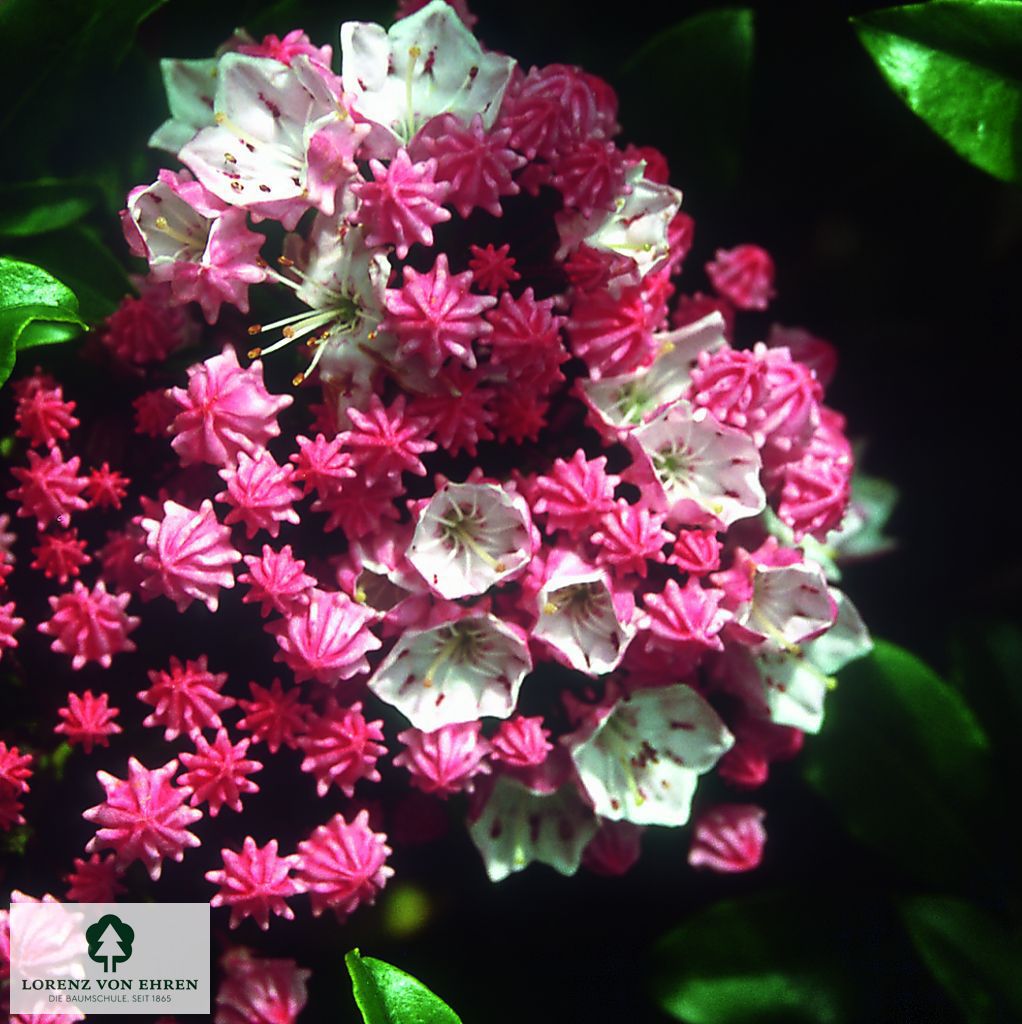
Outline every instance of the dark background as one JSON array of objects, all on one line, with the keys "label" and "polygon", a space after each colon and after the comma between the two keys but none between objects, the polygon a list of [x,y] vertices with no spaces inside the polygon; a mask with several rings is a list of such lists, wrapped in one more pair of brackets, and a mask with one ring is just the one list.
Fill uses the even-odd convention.
[{"label": "dark background", "polygon": [[[478,36],[528,65],[577,62],[621,88],[623,139],[663,150],[696,224],[696,244],[680,283],[685,291],[706,288],[700,267],[718,248],[754,241],[774,254],[778,299],[762,322],[803,326],[836,344],[842,362],[827,401],[848,416],[850,434],[867,442],[864,469],[896,483],[902,495],[889,528],[900,548],[882,560],[849,568],[843,583],[874,632],[945,668],[949,635],[966,621],[1018,618],[1022,565],[1015,537],[1019,342],[1017,309],[1022,251],[1022,192],[967,165],[891,93],[847,22],[865,4],[755,4],[755,54],[745,121],[726,128],[736,141],[729,159],[708,154],[699,134],[702,93],[673,89],[656,74],[622,69],[649,38],[707,4],[617,5],[608,17],[573,4],[474,0]],[[297,926],[277,922],[265,938],[248,922],[234,937],[316,968],[306,1021],[355,1019],[339,959],[352,946],[400,965],[428,983],[470,1022],[666,1021],[644,992],[646,950],[662,932],[713,901],[794,884],[808,894],[841,891],[864,905],[862,927],[876,935],[876,950],[866,967],[876,991],[874,1021],[958,1020],[946,998],[933,988],[875,897],[898,882],[891,869],[844,837],[829,809],[802,784],[797,763],[778,768],[762,793],[770,834],[763,867],[753,875],[731,878],[694,873],[686,864],[688,834],[652,830],[640,866],[624,879],[563,878],[540,866],[492,887],[469,840],[458,830],[442,842],[395,853],[396,883],[419,886],[429,905],[421,929],[403,938],[383,913],[362,911],[345,927],[300,916]],[[55,144],[65,174],[100,157],[120,165],[127,183],[152,180],[152,156],[129,159],[164,115],[154,63],[161,56],[205,57],[240,24],[257,33],[304,27],[317,43],[335,42],[341,19],[388,19],[387,7],[364,3],[230,4],[173,0],[143,26],[137,49]],[[705,95],[728,88],[725,67],[704,76]],[[283,826],[290,809],[284,798],[279,807]]]}]

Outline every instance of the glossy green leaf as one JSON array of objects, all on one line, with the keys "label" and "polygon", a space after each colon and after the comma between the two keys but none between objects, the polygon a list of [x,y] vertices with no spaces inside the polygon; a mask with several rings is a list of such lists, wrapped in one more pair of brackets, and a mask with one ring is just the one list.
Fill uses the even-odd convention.
[{"label": "glossy green leaf", "polygon": [[686,181],[696,177],[731,182],[736,178],[740,162],[740,148],[748,112],[754,43],[754,12],[744,8],[723,8],[694,15],[653,37],[623,65],[618,79],[622,101],[622,118],[636,138],[649,138],[666,150],[677,139],[687,140],[683,166],[674,169]]},{"label": "glossy green leaf", "polygon": [[0,383],[6,380],[13,368],[17,350],[68,341],[87,327],[79,315],[77,297],[67,286],[37,266],[17,260],[0,257]]},{"label": "glossy green leaf", "polygon": [[0,236],[15,237],[31,236],[53,231],[75,223],[91,210],[101,198],[100,190],[89,182],[50,179],[0,186]]},{"label": "glossy green leaf", "polygon": [[450,1007],[418,980],[398,968],[377,959],[362,956],[357,948],[346,955],[345,962],[352,980],[354,996],[366,1024],[461,1024],[460,1018]]},{"label": "glossy green leaf", "polygon": [[1009,0],[937,0],[933,2],[871,11],[852,20],[860,39],[896,94],[965,159],[1000,179],[1022,182],[1022,4]]},{"label": "glossy green leaf", "polygon": [[1022,1020],[1022,941],[984,911],[964,901],[943,897],[917,897],[903,901],[901,908],[902,917],[920,956],[937,980],[959,1005],[970,1024],[994,1024],[1001,1021]]},{"label": "glossy green leaf", "polygon": [[979,810],[991,784],[988,739],[962,697],[914,655],[890,643],[877,640],[873,654],[843,670],[837,691],[828,698],[828,721],[821,734],[806,745],[805,777],[831,804],[847,828],[860,841],[884,853],[914,875],[931,882],[958,880],[988,869]]},{"label": "glossy green leaf", "polygon": [[864,933],[855,904],[843,907],[824,895],[820,902],[801,892],[761,894],[748,900],[720,902],[697,914],[662,938],[654,947],[651,958],[652,995],[670,1015],[690,1024],[744,1024],[748,1022],[791,1022],[795,1024],[833,1024],[856,1020],[865,1009],[854,979],[847,969],[847,932]]}]

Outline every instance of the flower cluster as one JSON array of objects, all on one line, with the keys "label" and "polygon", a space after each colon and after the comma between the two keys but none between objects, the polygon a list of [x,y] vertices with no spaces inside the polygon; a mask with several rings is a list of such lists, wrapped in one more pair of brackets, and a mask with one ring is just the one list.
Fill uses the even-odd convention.
[{"label": "flower cluster", "polygon": [[[60,587],[38,629],[75,671],[139,651],[149,685],[130,691],[69,693],[53,730],[87,755],[97,746],[121,751],[121,772],[99,771],[85,859],[74,859],[69,895],[113,898],[137,860],[152,879],[193,847],[222,840],[221,867],[195,878],[196,893],[229,910],[229,926],[328,910],[343,920],[388,882],[388,808],[409,799],[462,801],[469,832],[493,881],[540,860],[561,872],[624,873],[637,861],[646,826],[684,827],[697,806],[689,863],[726,872],[758,864],[765,838],[759,806],[702,801],[699,778],[714,771],[743,798],[820,726],[834,673],[871,646],[854,604],[833,585],[841,546],[873,513],[852,505],[853,458],[841,415],[824,404],[836,354],[825,341],[756,320],[775,295],[772,259],[753,244],[718,250],[703,272],[688,265],[694,229],[658,151],[619,144],[615,94],[603,80],[565,64],[526,68],[478,43],[457,7],[435,0],[385,28],[356,22],[340,27],[340,69],[300,31],[258,42],[237,34],[213,60],[164,62],[171,116],[150,141],[179,162],[129,194],[122,224],[132,252],[148,261],[149,277],[102,329],[92,355],[126,386],[121,415],[145,457],[125,466],[113,447],[88,474],[71,446],[80,421],[58,382],[38,370],[15,386],[17,433],[26,443],[0,526],[0,575],[12,575],[13,520],[36,532],[33,564],[13,569],[11,594],[47,579]],[[292,1019],[305,1000],[303,971],[238,950],[227,953],[216,1020]],[[269,790],[305,786],[323,809],[289,850],[255,809]],[[33,757],[0,742],[0,829],[21,822]],[[174,631],[176,650],[158,662],[146,654],[145,629],[168,619],[217,620],[224,647],[202,649],[203,629]],[[0,656],[28,643],[14,600],[0,606]],[[229,661],[236,645],[266,674],[244,681]],[[109,703],[145,705],[140,729]],[[281,314],[246,323],[250,307]]]}]

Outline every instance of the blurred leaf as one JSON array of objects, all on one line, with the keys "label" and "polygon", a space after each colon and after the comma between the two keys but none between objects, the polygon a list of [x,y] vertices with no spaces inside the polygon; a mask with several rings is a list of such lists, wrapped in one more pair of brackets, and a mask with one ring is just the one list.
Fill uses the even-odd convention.
[{"label": "blurred leaf", "polygon": [[356,948],[346,955],[345,962],[352,980],[354,996],[366,1024],[461,1024],[460,1017],[419,981],[400,969],[377,959],[362,956]]},{"label": "blurred leaf", "polygon": [[883,852],[918,877],[938,882],[964,878],[988,867],[983,850],[982,804],[990,785],[989,741],[961,696],[915,656],[891,643],[878,640],[872,654],[844,670],[837,692],[829,697],[827,726],[808,746],[805,778],[828,799],[848,830],[859,840]]},{"label": "blurred leaf", "polygon": [[1011,0],[937,0],[928,3],[871,11],[852,20],[861,41],[897,95],[962,157],[1000,179],[1022,182],[1020,155],[1022,124],[1022,5]]},{"label": "blurred leaf", "polygon": [[102,197],[98,187],[87,181],[46,179],[38,181],[0,186],[0,236],[30,236],[52,231],[73,224],[91,210]]},{"label": "blurred leaf", "polygon": [[122,298],[133,290],[124,268],[93,228],[79,224],[62,230],[20,241],[16,246],[17,255],[43,267],[74,290],[79,299],[81,316],[88,322],[97,322],[112,313]]},{"label": "blurred leaf", "polygon": [[78,299],[68,287],[37,266],[16,260],[0,257],[0,383],[5,382],[13,368],[16,352],[22,349],[68,341],[87,327],[78,314]]},{"label": "blurred leaf", "polygon": [[654,36],[622,66],[619,85],[627,115],[623,118],[635,138],[665,136],[662,123],[669,110],[669,138],[686,139],[691,146],[684,154],[685,166],[674,169],[687,181],[696,176],[733,182],[740,166],[740,147],[748,111],[754,42],[754,12],[743,8],[724,8],[697,14]]},{"label": "blurred leaf", "polygon": [[993,740],[996,754],[1002,755],[1003,769],[1012,773],[1018,778],[1022,772],[1015,750],[1022,726],[1022,630],[1014,623],[985,621],[960,628],[951,638],[951,680],[967,699]]},{"label": "blurred leaf", "polygon": [[857,1019],[862,1009],[854,981],[846,972],[845,934],[849,925],[845,911],[835,904],[824,909],[802,892],[762,894],[749,900],[719,903],[699,913],[662,938],[653,949],[651,978],[654,998],[668,1013],[689,1024],[738,1024],[773,1021],[830,1024]]},{"label": "blurred leaf", "polygon": [[902,917],[921,957],[937,980],[957,1002],[970,1024],[993,1024],[1000,1021],[1022,1020],[1022,942],[979,908],[960,900],[942,897],[918,897],[904,900],[901,906]]},{"label": "blurred leaf", "polygon": [[80,84],[91,70],[117,67],[131,47],[138,25],[167,0],[47,0],[43,13],[37,0],[4,0],[0,7],[0,88],[5,100],[0,116],[0,130],[6,134],[11,124],[26,111],[34,121],[44,122],[60,115],[72,114],[80,98]]}]

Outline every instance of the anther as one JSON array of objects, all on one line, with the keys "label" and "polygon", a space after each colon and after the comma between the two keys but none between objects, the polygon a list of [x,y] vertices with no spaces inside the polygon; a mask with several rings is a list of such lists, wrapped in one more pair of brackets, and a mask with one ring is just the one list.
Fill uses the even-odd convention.
[{"label": "anther", "polygon": [[257,359],[262,355],[262,350],[260,347],[256,347],[249,350],[247,354],[249,359]]},{"label": "anther", "polygon": [[247,331],[250,336],[256,335],[262,332],[262,325],[258,324],[253,324],[248,327]]},{"label": "anther", "polygon": [[300,386],[304,381],[306,376],[304,372],[299,372],[293,377],[291,382],[294,387]]}]

